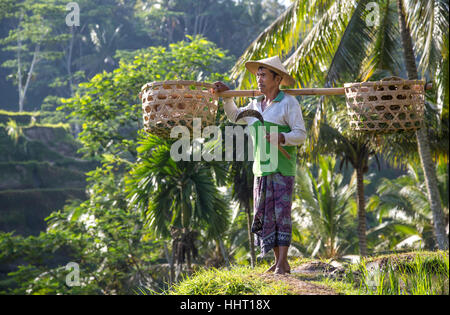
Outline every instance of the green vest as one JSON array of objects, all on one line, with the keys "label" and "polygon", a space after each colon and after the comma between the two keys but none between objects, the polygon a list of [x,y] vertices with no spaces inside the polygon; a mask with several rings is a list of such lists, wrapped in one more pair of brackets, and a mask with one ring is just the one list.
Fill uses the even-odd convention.
[{"label": "green vest", "polygon": [[278,149],[277,147],[269,143],[265,138],[265,133],[280,132],[287,133],[291,131],[290,127],[286,125],[280,125],[265,121],[263,129],[261,121],[257,121],[249,126],[249,131],[253,141],[253,172],[255,176],[265,176],[274,173],[280,173],[284,176],[295,176],[296,172],[296,166],[297,146],[282,146],[289,154],[291,158],[289,161]]}]

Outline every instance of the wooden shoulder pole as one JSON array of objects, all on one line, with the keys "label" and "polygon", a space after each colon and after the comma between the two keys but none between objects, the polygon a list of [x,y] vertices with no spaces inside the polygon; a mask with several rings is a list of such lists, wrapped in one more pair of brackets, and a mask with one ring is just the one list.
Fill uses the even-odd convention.
[{"label": "wooden shoulder pole", "polygon": [[[303,89],[287,89],[281,90],[288,94],[296,96],[299,95],[345,95],[345,88],[307,88]],[[220,97],[255,97],[263,94],[257,90],[229,90],[217,94]],[[432,84],[428,83],[425,87],[426,91],[427,90],[432,88]]]}]

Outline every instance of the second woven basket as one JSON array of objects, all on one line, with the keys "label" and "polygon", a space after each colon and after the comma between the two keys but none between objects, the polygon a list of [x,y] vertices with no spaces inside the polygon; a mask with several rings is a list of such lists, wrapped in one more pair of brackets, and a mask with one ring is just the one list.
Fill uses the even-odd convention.
[{"label": "second woven basket", "polygon": [[423,126],[424,112],[424,91],[425,81],[413,80],[404,80],[398,77],[389,77],[376,82],[348,83],[344,85],[346,97],[348,114],[350,119],[350,126],[353,130],[380,133],[392,132],[408,130],[417,130]]}]

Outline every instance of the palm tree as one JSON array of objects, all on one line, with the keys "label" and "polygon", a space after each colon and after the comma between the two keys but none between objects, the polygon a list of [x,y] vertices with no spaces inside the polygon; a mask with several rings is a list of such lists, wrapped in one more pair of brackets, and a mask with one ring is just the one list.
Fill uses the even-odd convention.
[{"label": "palm tree", "polygon": [[[218,163],[196,162],[184,161],[174,162],[170,156],[170,142],[153,135],[148,135],[141,141],[138,150],[140,158],[131,172],[127,182],[130,204],[142,212],[149,229],[153,231],[155,236],[162,238],[172,238],[173,242],[172,246],[173,254],[172,264],[177,263],[180,271],[182,262],[186,262],[187,270],[191,270],[191,258],[198,254],[194,239],[203,231],[206,238],[215,239],[221,238],[228,225],[229,218],[227,206],[216,186],[215,180],[223,182],[225,172]],[[170,271],[173,276],[173,264]]]},{"label": "palm tree", "polygon": [[[425,179],[428,195],[428,199],[430,203],[433,215],[434,229],[439,249],[448,249],[449,244],[445,229],[445,224],[443,212],[441,204],[441,198],[437,183],[438,183],[435,168],[431,154],[431,151],[426,129],[422,128],[415,132],[418,144],[418,149],[422,167],[425,175]],[[418,79],[418,74],[416,66],[412,39],[406,19],[404,5],[402,0],[397,0],[399,16],[399,21],[403,50],[408,78],[412,80]],[[437,58],[430,55],[437,52],[433,51],[424,51],[429,54],[422,55],[422,58]],[[445,30],[438,30],[438,34],[441,32],[448,32],[448,2],[447,4],[447,26]],[[432,6],[430,10],[436,10]]]},{"label": "palm tree", "polygon": [[247,232],[249,244],[250,252],[250,258],[251,266],[254,267],[256,263],[256,258],[255,251],[253,234],[251,231],[251,227],[253,215],[252,207],[253,203],[253,181],[252,162],[246,161],[235,161],[230,164],[230,176],[233,180],[232,197],[245,209],[247,224]]},{"label": "palm tree", "polygon": [[351,200],[355,192],[354,185],[344,183],[344,176],[336,171],[337,167],[335,157],[319,157],[318,171],[315,177],[310,167],[302,167],[298,169],[298,175],[296,178],[297,187],[295,197],[300,206],[294,210],[302,213],[306,212],[311,222],[310,226],[315,240],[313,246],[312,257],[317,253],[324,258],[335,258],[341,256],[346,253],[351,244],[348,240],[348,228],[351,224],[349,216],[349,209],[352,205]]},{"label": "palm tree", "polygon": [[96,24],[93,26],[89,26],[89,43],[94,49],[93,53],[81,56],[74,61],[78,68],[86,72],[86,75],[89,79],[97,73],[102,72],[102,70],[111,71],[117,66],[117,62],[114,58],[114,54],[116,50],[117,44],[124,36],[121,32],[123,25],[115,26],[106,23],[102,25]]},{"label": "palm tree", "polygon": [[23,131],[21,126],[17,124],[18,123],[14,120],[10,119],[9,120],[6,125],[6,129],[7,133],[10,138],[14,143],[14,145],[17,145],[18,141],[21,136],[23,136]]},{"label": "palm tree", "polygon": [[340,158],[340,170],[345,164],[346,168],[350,164],[354,169],[356,177],[356,200],[358,212],[358,233],[360,256],[367,256],[366,222],[364,174],[368,172],[370,159],[373,155],[380,169],[378,158],[372,144],[372,139],[363,134],[353,134],[345,131],[343,127],[341,132],[338,128],[332,126],[332,120],[330,124],[323,122],[320,125],[319,138],[317,144],[310,153],[311,157],[314,158],[319,154],[333,154]]},{"label": "palm tree", "polygon": [[[374,229],[374,234],[385,233],[386,235],[385,239],[391,249],[400,243],[407,243],[408,238],[416,240],[421,240],[423,247],[430,250],[434,248],[436,243],[436,239],[433,235],[432,214],[430,206],[427,197],[427,193],[421,168],[416,163],[409,163],[407,174],[395,179],[391,180],[384,178],[378,187],[376,193],[369,200],[368,207],[377,213],[378,219],[380,225]],[[447,168],[445,163],[439,163],[436,169],[438,176],[438,186],[443,197],[442,202],[442,206],[445,210],[447,225],[448,223],[448,177]]]},{"label": "palm tree", "polygon": [[[417,69],[414,73],[414,48],[420,59],[419,67],[422,76],[432,79],[437,95],[437,103],[440,115],[448,115],[448,2],[441,0],[430,1],[418,0],[409,0],[405,6],[402,1],[382,0],[375,3],[378,10],[372,13],[373,1],[365,0],[359,2],[328,0],[313,2],[297,0],[256,39],[246,50],[233,68],[233,76],[239,79],[240,86],[244,88],[251,86],[253,81],[245,71],[244,64],[247,60],[260,58],[276,54],[283,58],[289,56],[286,62],[288,68],[297,80],[299,88],[314,84],[320,84],[326,86],[340,85],[346,81],[366,81],[378,70],[387,70],[396,75],[403,74],[406,70],[409,78],[418,78]],[[428,148],[427,128],[423,128],[416,133],[418,148],[424,170],[427,185],[428,197],[433,212],[434,228],[439,247],[443,249],[448,248],[448,238],[446,237],[442,210],[440,206],[440,198],[436,183],[432,157]],[[311,133],[317,137],[320,123],[326,101],[322,101],[318,109],[314,128],[318,131]],[[410,33],[407,26],[412,28]],[[402,56],[402,49],[406,55]]]},{"label": "palm tree", "polygon": [[[244,138],[243,156],[236,158],[243,152],[236,152],[232,162],[229,165],[229,177],[232,181],[232,198],[238,202],[239,206],[245,208],[247,231],[250,253],[250,262],[252,267],[254,267],[256,263],[256,259],[254,241],[253,233],[251,232],[251,228],[253,217],[253,184],[254,178],[252,168],[252,163],[249,159],[248,154],[249,136],[245,133]],[[233,143],[236,143],[235,139],[233,139]]]}]

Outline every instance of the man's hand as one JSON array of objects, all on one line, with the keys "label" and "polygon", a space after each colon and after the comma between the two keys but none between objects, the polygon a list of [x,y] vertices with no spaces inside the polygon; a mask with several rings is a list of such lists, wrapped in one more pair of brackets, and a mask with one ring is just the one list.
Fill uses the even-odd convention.
[{"label": "man's hand", "polygon": [[220,93],[231,89],[221,81],[218,81],[213,83],[214,87],[215,88],[211,89],[211,92],[215,94],[216,93]]},{"label": "man's hand", "polygon": [[284,144],[285,140],[285,138],[283,134],[281,133],[267,133],[266,136],[266,140],[270,143],[275,144],[276,139],[278,141],[277,145],[279,145]]},{"label": "man's hand", "polygon": [[[280,145],[284,144],[285,140],[285,138],[283,134],[281,133],[267,133],[265,137],[268,142],[274,145],[277,145],[278,148],[281,153],[289,160],[291,159],[290,154]],[[279,142],[275,144],[275,141],[277,141]]]}]

